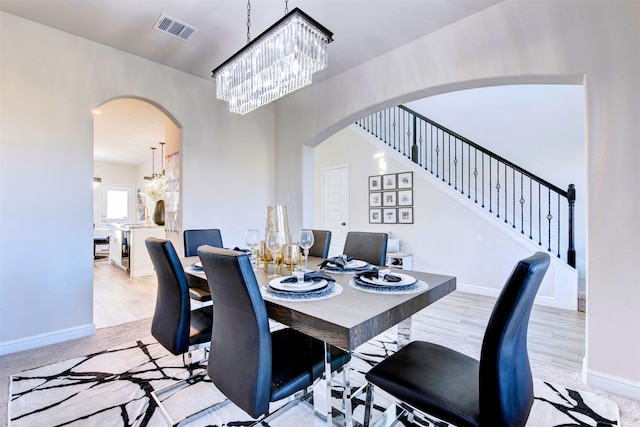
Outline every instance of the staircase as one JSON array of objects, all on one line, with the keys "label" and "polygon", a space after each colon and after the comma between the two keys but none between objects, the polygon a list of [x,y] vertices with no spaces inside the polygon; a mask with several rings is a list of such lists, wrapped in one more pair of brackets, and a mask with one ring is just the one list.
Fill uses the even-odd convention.
[{"label": "staircase", "polygon": [[505,225],[550,252],[575,269],[576,262],[574,223],[575,186],[570,184],[567,190],[563,190],[524,169],[433,121],[403,106],[395,106],[370,115],[356,121],[357,125],[437,178],[445,185],[466,196],[470,203],[474,203],[493,215]]}]

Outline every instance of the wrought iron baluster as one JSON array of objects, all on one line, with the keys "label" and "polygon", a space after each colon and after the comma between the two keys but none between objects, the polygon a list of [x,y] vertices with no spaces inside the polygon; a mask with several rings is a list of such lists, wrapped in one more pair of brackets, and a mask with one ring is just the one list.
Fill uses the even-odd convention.
[{"label": "wrought iron baluster", "polygon": [[[436,128],[436,177],[440,178],[439,174],[440,170],[440,160],[439,162],[440,155],[439,157],[440,151],[440,144],[439,129]],[[442,181],[444,181],[444,171],[443,174]],[[442,164],[444,165],[444,160]]]},{"label": "wrought iron baluster", "polygon": [[481,180],[482,200],[481,206],[484,208],[485,206],[485,184],[484,177],[485,179],[484,157],[484,153],[481,153],[481,165],[482,173]]},{"label": "wrought iron baluster", "polygon": [[[454,161],[453,159],[454,167],[454,189],[457,190],[457,184],[458,170],[457,165],[458,167],[457,147],[457,138],[454,137]],[[451,141],[451,135],[448,140]]]},{"label": "wrought iron baluster", "polygon": [[451,134],[448,134],[447,143],[448,154],[447,158],[448,162],[448,185],[451,186]]},{"label": "wrought iron baluster", "polygon": [[475,187],[474,196],[474,201],[477,205],[478,201],[478,192],[477,187],[478,183],[477,178],[478,174],[477,161],[477,149],[474,149],[474,174],[473,172],[474,178],[474,189]]},{"label": "wrought iron baluster", "polygon": [[548,189],[548,209],[547,218],[546,216],[548,223],[547,222],[548,232],[548,242],[547,246],[548,246],[547,250],[551,253],[551,219],[552,221],[553,217],[551,214],[551,189]]},{"label": "wrought iron baluster", "polygon": [[467,193],[468,199],[470,199],[471,193],[471,173],[472,175],[471,168],[471,154],[470,149],[471,151],[471,145],[467,145]]},{"label": "wrought iron baluster", "polygon": [[574,208],[576,196],[575,188],[575,184],[570,184],[568,188],[567,194],[568,204],[568,239],[569,241],[567,253],[567,261],[571,266],[575,268],[576,264],[576,253],[574,245]]},{"label": "wrought iron baluster", "polygon": [[496,185],[497,193],[497,218],[500,218],[500,187],[501,189],[500,181],[499,176],[500,178],[500,170],[499,163],[498,163],[496,168],[497,172],[497,181]]},{"label": "wrought iron baluster", "polygon": [[[433,156],[434,150],[434,145],[433,138],[434,126],[430,126],[430,134],[431,138],[430,139],[431,143],[430,145],[431,153],[430,166],[431,172],[433,175],[433,164],[434,154]],[[438,177],[437,168],[438,165],[437,160],[438,162],[437,153],[437,139],[436,142],[436,177]]]},{"label": "wrought iron baluster", "polygon": [[558,236],[557,241],[557,257],[560,258],[560,238],[561,232],[560,227],[561,223],[560,200],[560,194],[556,193],[557,195],[557,217],[556,221],[557,225],[557,232]]},{"label": "wrought iron baluster", "polygon": [[539,225],[538,236],[538,243],[541,247],[542,246],[541,239],[542,230],[541,229],[542,216],[541,211],[542,213],[541,198],[541,185],[542,184],[538,183],[538,221]]},{"label": "wrought iron baluster", "polygon": [[524,175],[520,172],[520,194],[521,196],[519,201],[520,205],[521,217],[521,234],[524,234],[524,206],[525,200],[523,196],[523,179]]},{"label": "wrought iron baluster", "polygon": [[515,206],[515,198],[516,194],[515,181],[515,169],[512,169],[512,228],[516,229],[515,220],[515,215],[516,211]]},{"label": "wrought iron baluster", "polygon": [[533,207],[532,196],[532,190],[533,180],[529,179],[529,199],[530,201],[529,206],[530,210],[529,221],[529,237],[531,241],[532,239],[532,218],[533,214],[532,211]]},{"label": "wrought iron baluster", "polygon": [[504,192],[504,218],[504,222],[507,223],[508,211],[507,209],[508,205],[508,181],[507,170],[507,166],[505,163],[504,178],[504,187],[505,185]]},{"label": "wrought iron baluster", "polygon": [[491,157],[489,157],[489,212],[492,213],[492,187],[493,189],[492,182],[492,166]]}]

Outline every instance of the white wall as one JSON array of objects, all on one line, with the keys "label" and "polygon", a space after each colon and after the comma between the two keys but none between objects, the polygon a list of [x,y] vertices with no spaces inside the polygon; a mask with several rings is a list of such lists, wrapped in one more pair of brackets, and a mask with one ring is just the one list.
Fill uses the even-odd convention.
[{"label": "white wall", "polygon": [[[216,226],[223,229],[225,244],[241,244],[245,228],[264,227],[264,206],[273,203],[274,185],[273,165],[274,129],[273,107],[266,107],[248,116],[229,114],[226,103],[216,101],[214,83],[148,61],[5,13],[0,13],[0,100],[1,104],[0,177],[0,355],[93,333],[92,298],[92,193],[93,159],[92,110],[107,101],[120,97],[135,97],[150,101],[182,127],[182,195],[184,227]],[[55,244],[55,250],[42,253],[43,238]]]},{"label": "white wall", "polygon": [[640,89],[640,57],[638,53],[640,2],[573,2],[539,1],[535,2],[503,2],[361,65],[333,78],[311,86],[278,102],[276,110],[277,161],[294,166],[276,170],[276,200],[291,190],[294,199],[299,198],[301,187],[291,184],[300,174],[300,142],[314,146],[363,115],[377,111],[384,107],[450,91],[501,84],[584,84],[586,104],[587,174],[586,196],[587,334],[585,372],[590,383],[640,398],[640,337],[635,329],[640,322],[640,294],[635,267],[640,241],[640,223],[637,219],[640,203],[639,133]]}]

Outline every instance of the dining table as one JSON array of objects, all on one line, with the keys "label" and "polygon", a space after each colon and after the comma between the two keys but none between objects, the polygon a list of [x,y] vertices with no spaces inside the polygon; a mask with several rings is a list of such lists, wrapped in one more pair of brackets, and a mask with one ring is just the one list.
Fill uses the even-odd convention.
[{"label": "dining table", "polygon": [[[397,325],[397,340],[399,348],[411,341],[411,317],[418,312],[456,289],[456,277],[432,273],[379,266],[378,269],[388,269],[391,274],[408,275],[418,280],[421,286],[416,292],[367,292],[353,285],[354,274],[323,270],[339,284],[340,292],[330,297],[319,299],[286,299],[270,296],[268,292],[262,292],[269,318],[324,342],[325,346],[325,376],[327,385],[325,407],[320,409],[316,408],[316,412],[325,419],[328,425],[333,425],[330,401],[331,391],[331,372],[330,345],[335,346],[353,354],[357,347]],[[181,260],[189,279],[189,285],[208,289],[205,272],[193,266],[199,261],[199,257],[186,257]],[[343,425],[352,426],[351,388],[347,374],[346,380]],[[268,275],[273,274],[274,266],[269,264],[267,272],[262,268],[254,270],[258,284],[266,289],[272,279]],[[308,267],[317,271],[324,258],[308,257]],[[284,268],[284,275],[292,275],[291,271]]]}]

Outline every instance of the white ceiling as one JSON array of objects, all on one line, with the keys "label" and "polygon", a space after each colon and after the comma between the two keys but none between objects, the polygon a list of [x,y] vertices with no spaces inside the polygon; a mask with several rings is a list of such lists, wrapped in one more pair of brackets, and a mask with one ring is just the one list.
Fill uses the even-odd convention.
[{"label": "white ceiling", "polygon": [[[206,79],[211,79],[211,71],[247,43],[247,2],[238,0],[1,0],[0,10],[103,44]],[[314,83],[326,79],[407,43],[487,8],[502,0],[291,0],[288,4],[289,10],[298,7],[334,33],[334,42],[329,45],[329,67],[313,75]],[[150,158],[149,147],[157,140],[156,125],[159,120],[150,108],[161,114],[154,106],[140,112],[137,108],[108,109],[106,104],[101,115],[94,134],[96,160],[138,163]],[[251,37],[256,37],[285,14],[285,0],[252,0],[251,5]],[[189,41],[184,41],[152,28],[163,12],[199,30]]]}]

